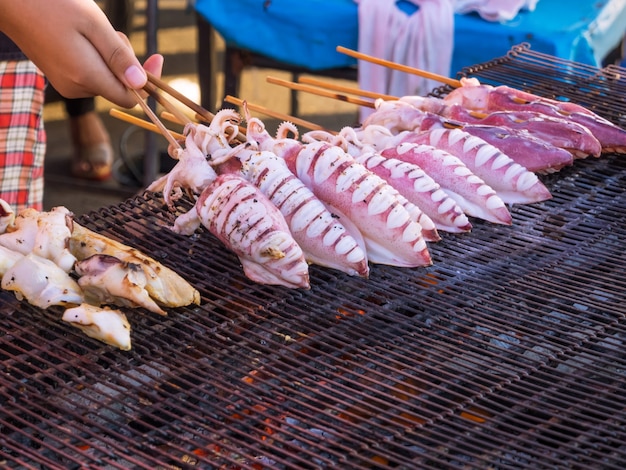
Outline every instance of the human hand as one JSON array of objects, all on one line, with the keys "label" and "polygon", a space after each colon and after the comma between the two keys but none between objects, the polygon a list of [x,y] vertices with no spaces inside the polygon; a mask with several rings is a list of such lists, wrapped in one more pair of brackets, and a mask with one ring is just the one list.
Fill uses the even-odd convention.
[{"label": "human hand", "polygon": [[138,60],[126,36],[114,30],[106,16],[93,0],[0,0],[0,27],[43,72],[58,92],[68,98],[92,96],[101,96],[120,106],[130,108],[136,104],[136,98],[127,88],[141,89],[147,81],[146,70],[157,76],[161,75],[163,57],[157,54],[148,58],[142,66]]}]

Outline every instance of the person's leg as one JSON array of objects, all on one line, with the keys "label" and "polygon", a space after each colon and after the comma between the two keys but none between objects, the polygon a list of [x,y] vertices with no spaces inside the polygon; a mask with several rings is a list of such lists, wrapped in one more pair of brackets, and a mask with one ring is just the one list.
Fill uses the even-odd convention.
[{"label": "person's leg", "polygon": [[93,180],[105,180],[111,177],[111,170],[114,158],[114,154],[110,139],[109,134],[100,117],[95,110],[95,100],[91,98],[64,99],[69,119],[70,134],[73,147],[73,152],[71,168],[71,173],[74,177]]},{"label": "person's leg", "polygon": [[0,116],[0,197],[10,204],[17,213],[28,207],[43,211],[44,159],[46,148],[46,135],[43,120],[45,77],[29,60],[0,62]]}]

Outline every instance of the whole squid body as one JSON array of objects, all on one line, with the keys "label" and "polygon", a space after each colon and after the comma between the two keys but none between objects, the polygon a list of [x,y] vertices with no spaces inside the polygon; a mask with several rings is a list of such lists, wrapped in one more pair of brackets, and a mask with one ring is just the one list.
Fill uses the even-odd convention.
[{"label": "whole squid body", "polygon": [[172,229],[179,233],[192,234],[201,224],[214,235],[230,250],[238,256],[247,277],[256,282],[267,284],[280,285],[291,288],[310,288],[308,266],[300,247],[293,238],[282,214],[260,190],[241,176],[229,173],[220,175],[202,191],[194,207],[188,212],[178,217]]},{"label": "whole squid body", "polygon": [[472,226],[466,215],[454,199],[449,196],[434,179],[433,179],[416,164],[393,158],[385,157],[372,147],[359,141],[356,131],[350,127],[345,127],[337,137],[324,131],[313,131],[306,133],[303,137],[304,141],[324,140],[342,147],[360,163],[386,181],[411,202],[423,210],[438,230],[455,233],[467,232],[471,230]]},{"label": "whole squid body", "polygon": [[313,142],[303,146],[297,154],[292,154],[285,159],[291,171],[310,188],[316,196],[352,221],[359,229],[364,237],[369,260],[376,263],[405,267],[427,266],[433,263],[420,224],[415,221],[398,197],[399,193],[383,180],[357,162],[341,148],[324,142]]},{"label": "whole squid body", "polygon": [[[409,96],[400,98],[400,101],[408,103],[421,110],[432,113],[463,123],[463,128],[470,133],[475,126],[491,126],[509,129],[514,132],[521,132],[523,137],[536,138],[553,146],[567,151],[572,154],[573,158],[584,158],[590,155],[596,157],[600,155],[602,150],[601,144],[585,126],[569,120],[564,117],[548,116],[539,112],[530,110],[502,111],[494,111],[486,112],[469,110],[458,104],[449,104],[443,99],[431,97]],[[553,156],[544,152],[534,158],[538,164],[543,161],[551,167],[558,167],[558,154]],[[532,165],[523,164],[533,172]],[[506,153],[511,156],[506,150],[502,149]]]},{"label": "whole squid body", "polygon": [[[369,273],[368,261],[361,233],[353,229],[348,231],[340,219],[334,216],[303,182],[298,179],[289,169],[284,159],[269,151],[259,151],[255,145],[248,142],[240,145],[229,152],[221,155],[214,153],[212,157],[212,164],[224,160],[217,168],[219,173],[238,173],[261,190],[283,215],[295,240],[302,249],[308,262],[342,271],[348,274],[367,277]],[[254,125],[263,125],[253,118],[248,121],[248,128]]]},{"label": "whole squid body", "polygon": [[481,84],[475,79],[463,79],[461,87],[457,88],[444,98],[447,104],[459,104],[468,109],[487,112],[492,111],[519,111],[530,110],[549,116],[568,119],[587,128],[601,144],[603,151],[608,152],[626,153],[626,131],[600,116],[577,104],[557,101],[544,98],[504,86],[495,87]]},{"label": "whole squid body", "polygon": [[[428,218],[429,225],[425,231],[418,221],[424,214],[420,208],[406,199],[394,188],[361,165],[341,148],[333,146],[325,140],[319,142],[312,138],[307,145],[297,139],[298,131],[294,125],[284,121],[278,128],[276,138],[272,138],[262,126],[251,126],[248,131],[248,138],[258,143],[262,149],[269,150],[284,159],[289,169],[341,220],[350,222],[348,230],[360,232],[365,242],[368,259],[375,263],[403,266],[417,266],[431,263],[429,251],[422,252],[421,259],[414,260],[415,254],[409,250],[408,254],[403,252],[408,247],[402,246],[393,247],[394,237],[398,241],[402,240],[398,233],[390,233],[383,220],[382,214],[369,215],[363,211],[362,204],[357,208],[345,199],[355,189],[350,178],[357,176],[361,179],[362,186],[360,192],[356,194],[355,202],[362,202],[369,185],[378,186],[382,191],[376,202],[380,203],[385,199],[395,208],[388,214],[394,216],[397,224],[399,214],[406,215],[416,224],[410,226],[412,231],[419,228],[421,234],[418,245],[425,245],[425,241],[436,241],[440,239],[434,223]],[[353,170],[345,174],[340,186],[333,187],[337,169],[341,173],[341,168]],[[322,143],[327,144],[319,152],[327,158],[321,159],[311,154],[310,149]],[[318,178],[307,175],[307,171],[317,174]],[[333,151],[325,152],[329,147],[334,147]],[[297,138],[288,138],[290,132]],[[300,167],[301,174],[297,173]]]},{"label": "whole squid body", "polygon": [[[550,199],[551,195],[549,191],[538,178],[536,174],[517,163],[494,146],[475,136],[461,129],[435,128],[428,130],[421,130],[421,124],[427,114],[420,115],[421,112],[407,103],[401,102],[379,103],[380,114],[378,111],[369,116],[363,124],[363,130],[372,125],[382,125],[396,135],[388,141],[388,148],[403,142],[427,144],[446,151],[462,160],[470,170],[495,190],[505,203],[532,203]],[[412,108],[409,112],[410,119],[402,113],[405,108]],[[384,144],[379,142],[377,147],[381,149]],[[398,111],[395,118],[393,110]]]},{"label": "whole squid body", "polygon": [[550,199],[552,197],[549,191],[538,178],[536,174],[515,162],[492,145],[460,129],[450,129],[440,128],[422,132],[409,132],[403,133],[402,142],[425,144],[444,150],[462,160],[472,172],[495,190],[499,197],[507,204],[525,204],[538,202]]},{"label": "whole squid body", "polygon": [[447,152],[428,145],[407,143],[402,143],[396,146],[387,148],[380,153],[383,157],[396,159],[417,165],[436,181],[440,186],[459,206],[465,214],[494,223],[508,225],[512,224],[512,217],[505,204],[495,191],[481,179],[474,174],[461,160]]}]

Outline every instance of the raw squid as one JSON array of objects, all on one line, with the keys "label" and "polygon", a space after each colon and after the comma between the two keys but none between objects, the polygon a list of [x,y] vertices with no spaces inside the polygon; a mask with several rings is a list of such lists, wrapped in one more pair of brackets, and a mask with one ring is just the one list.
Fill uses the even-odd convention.
[{"label": "raw squid", "polygon": [[[401,101],[409,103],[419,109],[433,113],[466,124],[462,127],[469,132],[475,125],[503,127],[543,141],[555,147],[567,150],[576,158],[584,158],[590,155],[598,157],[603,149],[600,143],[587,128],[580,124],[570,121],[563,117],[548,116],[535,111],[495,111],[487,113],[469,110],[458,104],[448,104],[442,99],[427,97],[412,96],[400,98]],[[555,167],[550,156],[539,155],[536,160],[543,160]],[[504,153],[513,157],[510,153],[503,149]],[[531,166],[523,165],[532,170]]]},{"label": "raw squid", "polygon": [[404,143],[397,146],[385,149],[381,152],[384,157],[396,159],[416,164],[420,167],[439,184],[444,191],[459,205],[465,214],[494,223],[508,225],[512,224],[512,217],[505,204],[495,191],[480,178],[473,173],[461,160],[447,152],[428,145]]},{"label": "raw squid", "polygon": [[[322,140],[341,146],[360,163],[386,181],[411,202],[422,210],[434,224],[437,230],[457,233],[470,231],[472,226],[466,215],[456,202],[427,174],[418,165],[397,159],[384,157],[371,146],[363,144],[359,139],[355,130],[349,126],[341,130],[338,137],[322,131],[315,131],[309,132],[302,137],[306,141]],[[418,223],[424,228],[423,220],[418,219]]]},{"label": "raw squid", "polygon": [[[308,262],[342,271],[352,275],[367,277],[369,272],[368,262],[364,244],[360,232],[348,232],[341,219],[337,219],[312,192],[289,170],[285,161],[272,152],[256,150],[256,146],[247,143],[239,146],[230,152],[230,156],[221,156],[228,160],[220,167],[219,172],[236,172],[244,176],[246,180],[257,186],[282,213],[295,240],[302,249]],[[248,130],[255,126],[264,126],[257,119],[251,118],[248,122]]]},{"label": "raw squid", "polygon": [[549,191],[538,178],[536,174],[516,163],[493,146],[479,138],[471,135],[460,129],[435,129],[421,133],[408,133],[404,135],[403,142],[426,144],[446,151],[462,160],[472,172],[495,190],[498,195],[505,203],[512,204],[518,203],[525,204],[547,200],[552,197]]},{"label": "raw squid", "polygon": [[103,308],[88,304],[82,304],[78,306],[66,309],[63,314],[62,320],[81,330],[88,336],[113,346],[117,347],[122,350],[127,351],[131,349],[130,325],[125,315],[121,311],[111,309],[107,307]]},{"label": "raw squid", "polygon": [[179,233],[190,234],[201,224],[221,241],[224,245],[238,256],[245,273],[251,280],[265,284],[274,284],[292,288],[309,288],[309,280],[308,267],[301,249],[289,232],[289,228],[282,214],[260,190],[242,177],[232,174],[222,174],[202,192],[193,209],[177,218],[173,229]]},{"label": "raw squid", "polygon": [[432,260],[422,233],[422,227],[412,219],[409,213],[398,199],[399,193],[383,180],[358,163],[340,147],[330,145],[325,142],[316,142],[305,145],[296,155],[286,160],[289,167],[322,201],[346,215],[359,229],[364,237],[369,260],[376,263],[410,267],[430,265]]},{"label": "raw squid", "polygon": [[[406,97],[397,101],[377,101],[377,111],[370,115],[364,124],[364,128],[373,125],[383,125],[396,134],[403,131],[413,131],[420,134],[437,128],[450,129],[461,129],[469,135],[473,135],[496,148],[513,161],[531,171],[551,172],[573,163],[573,158],[570,153],[551,144],[531,136],[527,132],[501,127],[481,126],[453,121],[431,112],[424,111],[411,103],[424,105],[422,100],[434,100],[434,98]],[[438,106],[434,108],[440,111],[443,106]]]},{"label": "raw squid", "polygon": [[607,120],[588,110],[572,103],[564,103],[554,100],[550,100],[521,92],[505,86],[494,87],[487,85],[482,85],[475,79],[467,79],[462,81],[463,85],[450,93],[443,99],[450,104],[459,104],[468,109],[488,112],[505,110],[516,111],[531,110],[542,114],[559,118],[565,117],[569,120],[580,124],[589,129],[601,144],[603,151],[610,152],[626,153],[626,131]]},{"label": "raw squid", "polygon": [[82,304],[84,299],[81,288],[73,278],[66,272],[51,260],[30,253],[23,256],[7,269],[2,278],[1,287],[6,290],[13,291],[18,299],[25,299],[34,306],[44,309],[54,305],[71,306]]},{"label": "raw squid", "polygon": [[133,307],[142,307],[157,314],[166,315],[165,311],[159,307],[146,290],[147,279],[142,267],[138,264],[124,262],[113,256],[97,254],[76,263],[75,270],[79,277],[77,282],[83,291],[87,301],[95,305],[112,304],[118,306]]},{"label": "raw squid", "polygon": [[83,260],[97,254],[104,254],[113,256],[125,262],[140,265],[145,273],[147,282],[145,287],[151,298],[161,306],[170,307],[178,307],[200,303],[200,294],[195,288],[174,271],[138,250],[90,230],[74,222],[72,236],[69,243],[72,254],[79,260]]},{"label": "raw squid", "polygon": [[31,208],[25,209],[18,214],[13,224],[7,227],[6,232],[0,235],[0,245],[26,255],[32,253],[44,258],[49,259],[55,263],[67,273],[71,270],[76,259],[69,251],[68,247],[73,225],[73,215],[67,208],[60,206],[46,212],[41,212]]}]

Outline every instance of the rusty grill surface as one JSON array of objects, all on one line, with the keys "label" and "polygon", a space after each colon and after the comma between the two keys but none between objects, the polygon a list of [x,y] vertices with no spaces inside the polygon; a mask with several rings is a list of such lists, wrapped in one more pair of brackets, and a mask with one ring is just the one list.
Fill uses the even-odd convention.
[{"label": "rusty grill surface", "polygon": [[[0,294],[0,448],[1,464],[8,468],[345,468],[621,468],[626,459],[626,222],[626,156],[610,155],[582,161],[544,180],[555,197],[547,202],[513,208],[514,225],[502,227],[476,221],[472,234],[443,234],[443,241],[430,245],[434,266],[411,270],[373,265],[370,280],[357,279],[326,269],[312,267],[310,292],[257,285],[245,279],[235,257],[204,231],[190,237],[176,235],[164,227],[174,219],[163,207],[161,198],[147,195],[80,217],[84,225],[138,247],[178,271],[202,292],[201,307],[173,309],[165,318],[141,311],[127,311],[132,327],[133,351],[122,352],[95,341],[60,321],[61,310],[43,311],[18,301],[9,293]],[[589,82],[580,99],[601,113],[610,103],[609,118],[619,120],[626,107],[617,100],[625,79],[586,74],[570,75],[571,65],[536,56],[523,48],[468,73],[549,95],[552,85],[565,97],[564,80]]]}]

